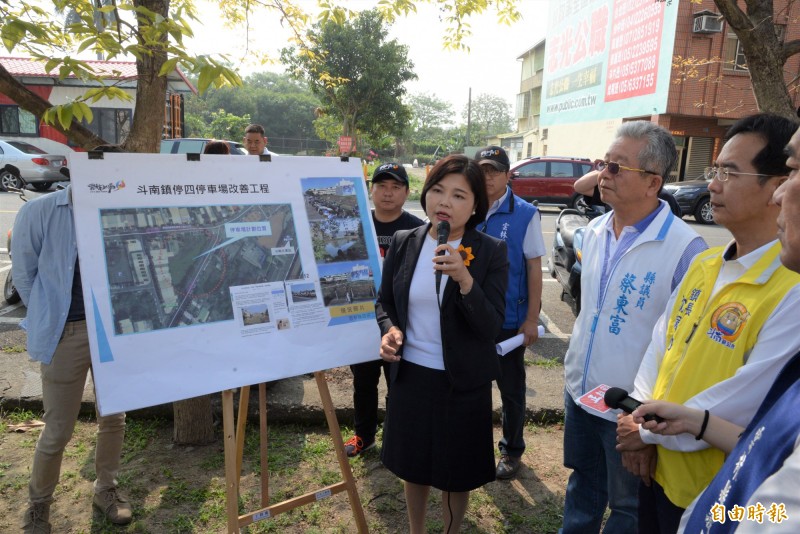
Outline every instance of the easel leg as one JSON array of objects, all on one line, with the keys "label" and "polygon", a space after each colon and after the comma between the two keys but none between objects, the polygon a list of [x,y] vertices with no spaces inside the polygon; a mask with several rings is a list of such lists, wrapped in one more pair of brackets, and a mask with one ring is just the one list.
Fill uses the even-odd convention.
[{"label": "easel leg", "polygon": [[240,388],[238,415],[236,426],[236,453],[237,485],[238,488],[238,479],[241,475],[242,469],[244,441],[246,433],[245,433],[249,403],[250,386],[244,386]]},{"label": "easel leg", "polygon": [[224,447],[226,482],[226,494],[228,529],[229,534],[239,533],[238,497],[239,475],[240,471],[237,472],[236,450],[236,439],[234,423],[233,390],[226,390],[222,392],[223,410]]},{"label": "easel leg", "polygon": [[326,380],[324,372],[318,371],[314,373],[318,387],[324,411],[341,471],[344,477],[349,499],[356,523],[360,534],[369,533],[366,520],[350,465],[346,455],[340,429]]},{"label": "easel leg", "polygon": [[259,385],[259,411],[260,433],[260,453],[261,475],[261,502],[263,508],[269,506],[269,477],[267,447],[267,419],[266,386],[265,382]]}]

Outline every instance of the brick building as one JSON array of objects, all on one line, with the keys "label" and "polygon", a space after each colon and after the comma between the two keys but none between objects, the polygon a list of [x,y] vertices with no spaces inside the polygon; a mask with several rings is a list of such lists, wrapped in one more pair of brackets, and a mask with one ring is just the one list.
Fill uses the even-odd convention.
[{"label": "brick building", "polygon": [[[738,38],[721,17],[712,0],[705,0],[700,4],[675,0],[567,0],[552,5],[546,52],[544,41],[522,54],[522,73],[517,105],[517,137],[523,141],[515,147],[516,156],[555,155],[598,158],[603,156],[621,121],[641,119],[657,122],[672,132],[680,153],[680,162],[669,181],[699,178],[719,152],[726,129],[737,119],[757,111],[749,75]],[[774,0],[776,32],[782,41],[800,40],[800,24],[792,23],[800,18],[800,4],[786,0]],[[800,76],[800,54],[786,61],[783,81],[788,84]],[[703,60],[692,67],[681,66],[679,58]],[[628,90],[614,93],[618,83],[627,84]],[[795,107],[800,106],[800,95],[792,92]]]}]

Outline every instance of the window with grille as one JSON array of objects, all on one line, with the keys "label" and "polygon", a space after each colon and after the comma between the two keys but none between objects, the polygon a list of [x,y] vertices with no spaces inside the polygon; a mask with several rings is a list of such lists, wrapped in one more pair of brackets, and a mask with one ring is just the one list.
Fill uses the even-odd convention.
[{"label": "window with grille", "polygon": [[113,144],[121,144],[127,137],[130,130],[132,110],[125,108],[91,108],[93,115],[93,120],[89,124],[85,119],[81,122],[84,126],[107,142]]},{"label": "window with grille", "polygon": [[34,115],[16,105],[2,105],[0,108],[0,135],[31,136],[33,137],[38,136],[38,121]]},{"label": "window with grille", "polygon": [[[737,35],[729,28],[726,38],[724,65],[725,70],[740,71],[748,71],[747,64],[743,47]],[[786,25],[774,24],[775,32],[779,42],[784,42]]]}]

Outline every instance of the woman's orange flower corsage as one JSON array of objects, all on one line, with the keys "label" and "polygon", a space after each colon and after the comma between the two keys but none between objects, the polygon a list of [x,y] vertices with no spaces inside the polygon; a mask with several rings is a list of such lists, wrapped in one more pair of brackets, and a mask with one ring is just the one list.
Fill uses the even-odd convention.
[{"label": "woman's orange flower corsage", "polygon": [[465,266],[470,266],[470,262],[476,257],[472,253],[472,247],[464,247],[461,243],[457,250],[462,258]]}]

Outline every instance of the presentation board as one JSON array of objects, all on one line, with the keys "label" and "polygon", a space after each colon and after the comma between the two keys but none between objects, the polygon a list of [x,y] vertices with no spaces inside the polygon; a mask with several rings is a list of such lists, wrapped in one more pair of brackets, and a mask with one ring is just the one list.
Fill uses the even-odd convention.
[{"label": "presentation board", "polygon": [[334,158],[276,157],[264,162],[253,156],[202,155],[197,161],[182,155],[105,153],[100,160],[78,152],[71,159],[73,207],[98,406],[102,414],[115,413],[378,358],[380,338],[373,309],[380,280],[379,254],[360,162]]}]

